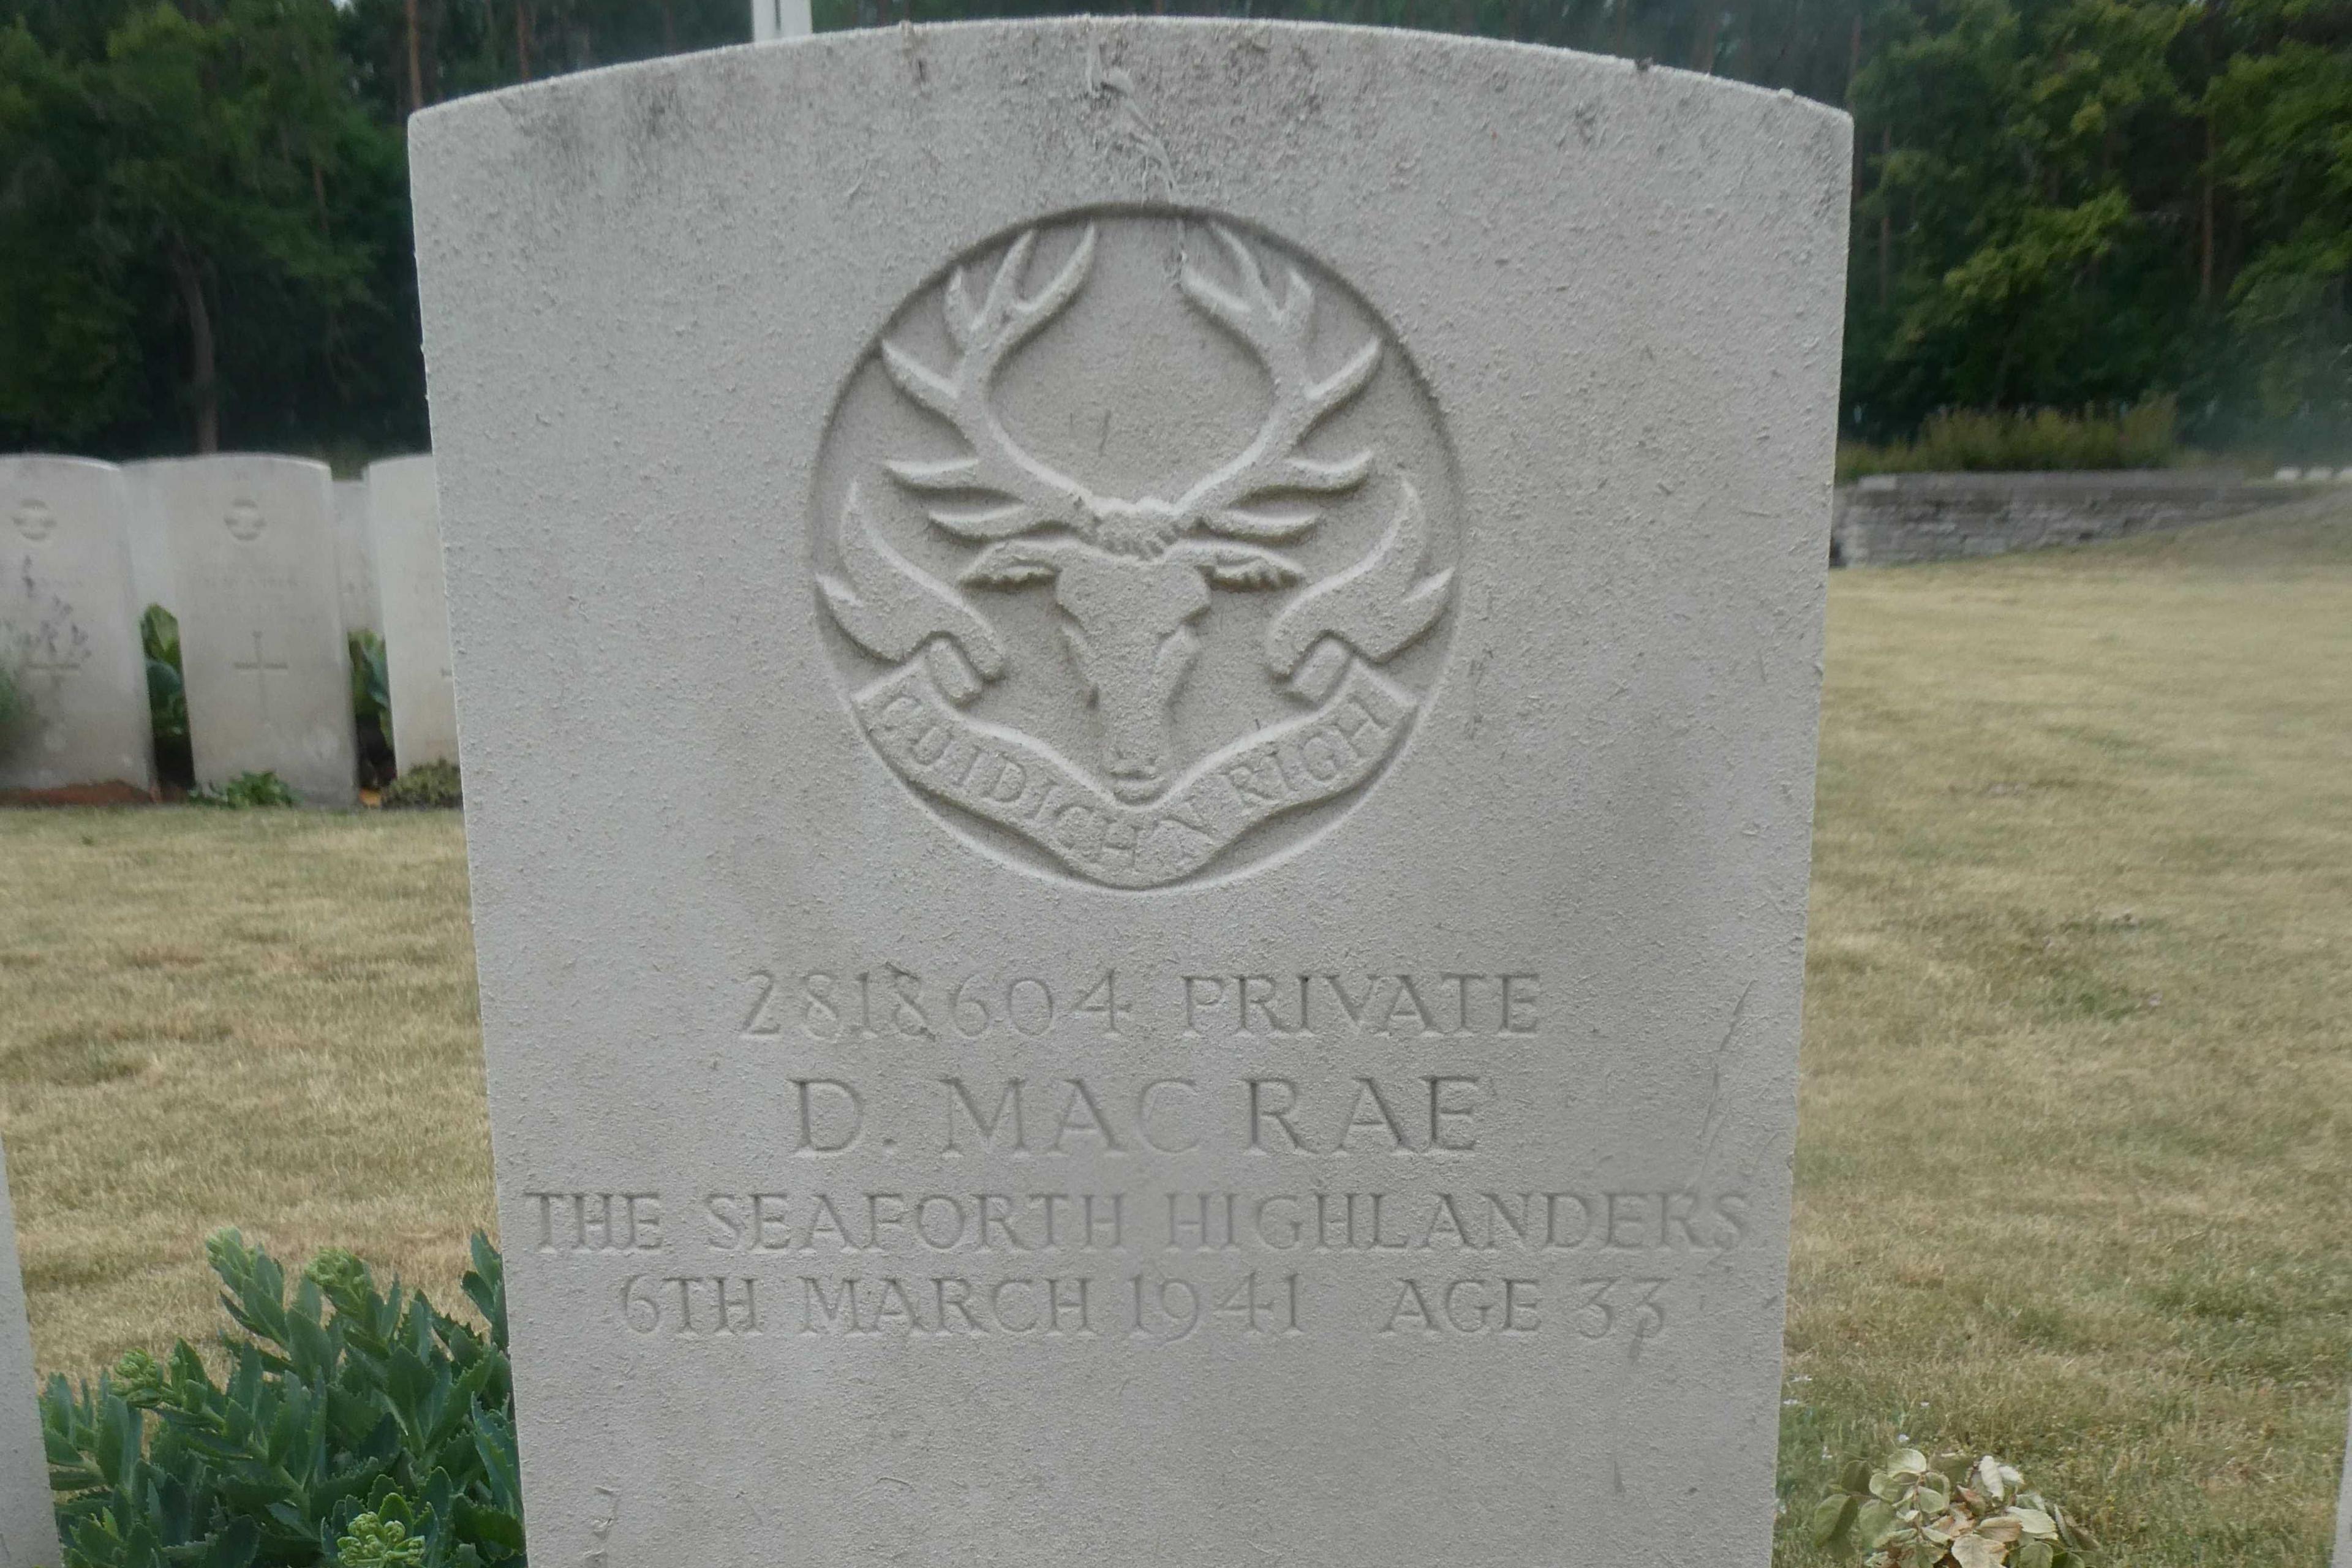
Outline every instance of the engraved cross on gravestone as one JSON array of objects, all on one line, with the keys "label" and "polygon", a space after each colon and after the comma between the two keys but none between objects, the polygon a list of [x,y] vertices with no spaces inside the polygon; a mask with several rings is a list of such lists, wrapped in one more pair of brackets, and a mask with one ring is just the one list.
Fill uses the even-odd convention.
[{"label": "engraved cross on gravestone", "polygon": [[255,678],[259,712],[266,722],[269,716],[268,676],[271,672],[284,673],[291,668],[283,657],[274,659],[268,658],[264,650],[265,633],[257,628],[252,631],[253,653],[251,658],[234,661],[231,668],[240,671],[250,672]]}]

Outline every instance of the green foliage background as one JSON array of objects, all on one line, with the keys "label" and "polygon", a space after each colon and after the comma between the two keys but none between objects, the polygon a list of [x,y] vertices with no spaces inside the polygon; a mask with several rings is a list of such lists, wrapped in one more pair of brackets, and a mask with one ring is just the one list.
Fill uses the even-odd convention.
[{"label": "green foliage background", "polygon": [[[2257,447],[2286,460],[2352,459],[2352,0],[1176,0],[1152,8],[1421,26],[1629,55],[1790,89],[1855,112],[1857,142],[1844,402],[1848,435],[1877,441],[1906,434],[1941,408],[2115,410],[2169,395],[2194,442]],[[240,446],[344,454],[416,447],[426,439],[402,122],[414,105],[566,70],[744,40],[747,0],[0,0],[0,444],[131,456]],[[815,0],[820,29],[1085,8],[1031,0]]]}]

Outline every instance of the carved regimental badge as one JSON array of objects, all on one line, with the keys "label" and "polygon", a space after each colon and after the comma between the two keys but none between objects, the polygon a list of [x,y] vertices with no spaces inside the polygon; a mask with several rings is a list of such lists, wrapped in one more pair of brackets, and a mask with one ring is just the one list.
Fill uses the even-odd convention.
[{"label": "carved regimental badge", "polygon": [[1262,234],[1189,214],[1107,213],[1039,226],[984,247],[904,306],[847,384],[828,425],[816,482],[817,580],[857,721],[888,767],[990,849],[1116,888],[1156,889],[1273,856],[1327,826],[1398,753],[1435,671],[1453,581],[1455,479],[1433,405],[1386,329],[1346,286]]}]

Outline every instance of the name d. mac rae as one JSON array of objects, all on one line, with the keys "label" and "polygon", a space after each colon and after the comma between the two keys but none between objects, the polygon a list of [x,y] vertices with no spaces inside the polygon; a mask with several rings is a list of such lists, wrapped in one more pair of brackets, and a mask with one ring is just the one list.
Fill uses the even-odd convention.
[{"label": "name d. mac rae", "polygon": [[1480,1115],[1496,1098],[1491,1076],[1478,1070],[1436,1070],[1421,1073],[1319,1078],[1265,1073],[1219,1082],[1192,1076],[1111,1077],[948,1074],[934,1077],[894,1125],[877,1125],[868,1085],[848,1076],[789,1078],[787,1152],[819,1157],[867,1150],[948,1158],[991,1155],[1183,1154],[1222,1151],[1265,1155],[1339,1157],[1358,1154],[1468,1155],[1478,1148]]}]

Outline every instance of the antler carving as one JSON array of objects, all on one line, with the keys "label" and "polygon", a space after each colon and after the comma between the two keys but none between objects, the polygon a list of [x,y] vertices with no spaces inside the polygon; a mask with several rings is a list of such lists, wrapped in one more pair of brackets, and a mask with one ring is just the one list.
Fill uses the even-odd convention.
[{"label": "antler carving", "polygon": [[1082,287],[1091,265],[1097,230],[1090,225],[1066,263],[1039,294],[1023,298],[1019,287],[1035,242],[1035,230],[1026,232],[1008,249],[979,306],[971,304],[961,268],[945,289],[945,322],[961,356],[951,373],[942,376],[886,341],[880,350],[890,377],[909,398],[952,425],[972,447],[970,456],[936,462],[892,461],[885,466],[903,486],[926,493],[992,492],[1005,499],[999,504],[969,510],[936,505],[927,509],[931,521],[953,534],[971,540],[999,540],[1056,522],[1087,531],[1098,507],[1087,489],[1024,452],[1003,427],[990,403],[994,378],[1006,358],[1061,311]]},{"label": "antler carving", "polygon": [[981,494],[998,498],[992,504],[961,507],[934,502],[925,508],[935,524],[968,541],[1002,541],[1052,525],[1065,526],[1087,542],[1122,554],[1156,556],[1184,533],[1197,531],[1251,541],[1287,541],[1314,526],[1318,510],[1244,510],[1242,503],[1276,493],[1337,494],[1362,482],[1373,460],[1369,449],[1329,462],[1300,457],[1295,449],[1323,420],[1363,389],[1378,365],[1380,344],[1370,340],[1330,375],[1318,378],[1309,365],[1315,293],[1296,268],[1286,268],[1277,298],[1255,251],[1228,227],[1208,226],[1233,260],[1235,286],[1230,289],[1188,258],[1177,279],[1186,298],[1257,356],[1272,384],[1272,405],[1250,446],[1173,500],[1102,497],[1018,447],[991,405],[994,379],[1006,359],[1071,301],[1089,272],[1097,233],[1091,225],[1057,274],[1035,296],[1020,293],[1036,231],[1026,232],[1009,247],[979,305],[972,304],[961,268],[944,289],[943,316],[960,357],[949,373],[936,372],[886,340],[881,352],[889,376],[909,398],[950,424],[971,447],[968,456],[936,461],[891,461],[885,467],[902,485],[928,495]]},{"label": "antler carving", "polygon": [[1325,638],[1337,637],[1371,662],[1382,664],[1427,631],[1445,607],[1454,574],[1451,568],[1423,575],[1430,542],[1426,516],[1416,488],[1401,480],[1398,512],[1379,542],[1364,559],[1307,591],[1281,611],[1267,628],[1265,647],[1270,668],[1318,699],[1339,672],[1337,662],[1311,657]]},{"label": "antler carving", "polygon": [[903,660],[921,649],[943,689],[959,703],[977,693],[982,681],[998,679],[1007,668],[1004,648],[993,630],[960,598],[890,546],[874,530],[853,481],[848,489],[835,535],[845,574],[819,574],[818,582],[838,625],[853,641],[882,659]]},{"label": "antler carving", "polygon": [[1333,462],[1297,457],[1295,448],[1320,422],[1361,390],[1376,368],[1381,345],[1371,339],[1328,377],[1314,378],[1307,359],[1313,321],[1314,291],[1295,266],[1286,268],[1283,294],[1276,299],[1253,250],[1228,228],[1209,226],[1233,260],[1241,292],[1229,291],[1188,260],[1178,279],[1188,299],[1257,354],[1272,381],[1273,404],[1256,437],[1240,455],[1192,487],[1174,505],[1179,525],[1248,539],[1278,540],[1294,537],[1310,528],[1318,515],[1315,510],[1270,514],[1236,510],[1243,501],[1274,492],[1338,493],[1362,482],[1373,460],[1369,449]]}]

